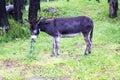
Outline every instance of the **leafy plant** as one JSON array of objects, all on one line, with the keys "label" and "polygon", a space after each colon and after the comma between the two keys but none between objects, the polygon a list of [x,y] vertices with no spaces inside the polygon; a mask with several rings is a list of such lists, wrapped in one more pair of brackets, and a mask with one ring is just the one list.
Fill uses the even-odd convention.
[{"label": "leafy plant", "polygon": [[5,41],[15,40],[19,38],[28,38],[30,33],[29,34],[29,29],[28,25],[18,23],[15,21],[11,19],[9,20],[10,22],[10,28],[7,33],[5,30],[6,29],[3,29],[2,34],[0,37],[0,39],[1,37],[0,42]]}]

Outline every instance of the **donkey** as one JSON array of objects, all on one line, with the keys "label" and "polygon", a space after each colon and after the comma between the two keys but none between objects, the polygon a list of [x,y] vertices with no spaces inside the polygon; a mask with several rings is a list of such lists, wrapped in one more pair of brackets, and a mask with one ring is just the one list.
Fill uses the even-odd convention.
[{"label": "donkey", "polygon": [[35,41],[40,31],[45,32],[51,36],[53,37],[53,46],[52,55],[50,56],[55,56],[56,54],[56,56],[60,55],[59,48],[59,40],[62,36],[63,38],[66,37],[70,37],[75,36],[81,33],[83,34],[84,39],[86,43],[86,48],[84,54],[84,55],[88,55],[86,54],[91,53],[92,38],[93,30],[93,23],[92,19],[89,18],[85,16],[77,16],[79,17],[65,18],[53,18],[39,19],[38,21],[30,22],[29,20],[30,25],[30,29],[31,35],[32,40]]}]

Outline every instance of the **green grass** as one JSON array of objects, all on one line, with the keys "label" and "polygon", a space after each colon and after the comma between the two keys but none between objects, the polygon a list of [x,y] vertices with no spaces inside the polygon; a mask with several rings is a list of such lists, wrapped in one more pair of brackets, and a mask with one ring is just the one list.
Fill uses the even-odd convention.
[{"label": "green grass", "polygon": [[[33,53],[32,52],[33,58],[34,59],[30,59],[30,38],[27,37],[30,35],[26,35],[28,32],[29,34],[27,25],[20,25],[11,21],[11,24],[15,25],[17,25],[12,27],[17,29],[17,27],[22,27],[18,33],[23,32],[25,31],[24,35],[20,36],[22,35],[15,34],[19,36],[14,38],[16,39],[11,41],[11,36],[15,36],[12,30],[14,31],[16,30],[12,29],[10,33],[10,37],[4,39],[8,39],[7,42],[1,42],[0,45],[0,79],[9,80],[38,80],[36,79],[45,80],[53,80],[51,79],[58,80],[120,80],[120,27],[120,21],[119,23],[120,17],[120,11],[118,11],[118,17],[114,19],[112,19],[108,18],[108,13],[109,9],[107,1],[103,0],[101,0],[101,3],[98,3],[94,0],[89,2],[88,0],[70,0],[70,2],[60,1],[53,2],[47,3],[42,3],[41,6],[42,10],[47,7],[50,6],[55,6],[59,8],[53,17],[66,17],[79,16],[83,15],[88,16],[94,20],[94,28],[93,41],[92,52],[89,56],[84,56],[85,43],[82,36],[78,36],[73,38],[61,38],[60,41],[60,49],[61,55],[58,57],[50,57],[50,55],[52,51],[52,37],[51,37],[45,33],[42,32],[39,36],[35,44],[34,45],[35,49]],[[51,17],[52,17],[52,15],[41,11],[40,16]],[[23,29],[25,26],[25,30]],[[26,17],[24,14],[25,18],[26,18],[27,14]],[[18,38],[21,37],[23,38]]]}]

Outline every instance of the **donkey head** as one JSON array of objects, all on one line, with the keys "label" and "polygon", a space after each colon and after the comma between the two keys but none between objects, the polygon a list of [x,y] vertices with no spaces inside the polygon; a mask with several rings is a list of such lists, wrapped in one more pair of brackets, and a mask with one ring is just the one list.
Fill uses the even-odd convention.
[{"label": "donkey head", "polygon": [[39,20],[31,21],[26,20],[30,25],[30,30],[31,38],[34,42],[35,41],[40,31],[39,26],[38,28],[38,24]]},{"label": "donkey head", "polygon": [[40,31],[41,31],[46,28],[44,27],[49,24],[51,23],[49,23],[51,19],[48,19],[48,20],[44,18],[40,18],[39,20],[31,21],[26,20],[28,23],[29,21],[30,27],[30,31],[32,40],[34,40],[34,42],[37,37]]}]

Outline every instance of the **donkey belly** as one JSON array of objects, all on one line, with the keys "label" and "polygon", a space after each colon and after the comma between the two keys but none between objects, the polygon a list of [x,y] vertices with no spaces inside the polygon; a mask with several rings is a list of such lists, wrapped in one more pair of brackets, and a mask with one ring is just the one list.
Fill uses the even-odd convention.
[{"label": "donkey belly", "polygon": [[63,38],[68,37],[73,37],[78,35],[79,33],[80,35],[80,30],[68,29],[70,30],[66,30],[59,32],[61,37]]},{"label": "donkey belly", "polygon": [[60,37],[64,38],[67,37],[73,37],[79,35],[81,33],[72,33],[68,34],[60,34]]}]

